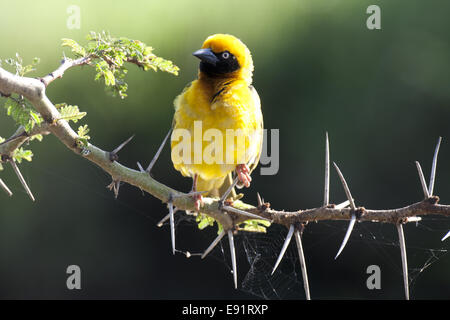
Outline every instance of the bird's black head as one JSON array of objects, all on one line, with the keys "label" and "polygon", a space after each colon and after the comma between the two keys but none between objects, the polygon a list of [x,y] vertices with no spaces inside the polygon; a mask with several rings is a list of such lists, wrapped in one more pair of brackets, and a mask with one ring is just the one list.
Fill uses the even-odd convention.
[{"label": "bird's black head", "polygon": [[228,51],[225,51],[217,53],[214,52],[209,48],[205,49],[200,49],[193,53],[193,55],[201,60],[200,65],[200,71],[208,75],[213,76],[217,76],[224,75],[235,72],[240,69],[240,66],[237,58],[233,54]]}]

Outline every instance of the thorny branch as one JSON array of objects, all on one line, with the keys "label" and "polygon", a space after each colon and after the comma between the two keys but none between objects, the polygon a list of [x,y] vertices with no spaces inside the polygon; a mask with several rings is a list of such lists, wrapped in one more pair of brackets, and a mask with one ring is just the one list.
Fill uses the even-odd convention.
[{"label": "thorny branch", "polygon": [[65,71],[72,67],[77,66],[88,64],[91,59],[90,55],[85,57],[83,57],[73,60],[68,58],[64,58],[61,63],[61,64],[56,70],[41,78],[40,79],[40,80],[46,87],[52,82],[56,79],[61,78],[62,78],[63,75]]},{"label": "thorny branch", "polygon": [[[149,169],[145,170],[135,170],[118,163],[117,151],[113,152],[105,151],[89,143],[84,148],[77,143],[78,135],[60,115],[56,107],[46,96],[46,87],[57,78],[61,78],[67,69],[89,63],[89,56],[75,60],[64,59],[59,67],[54,71],[39,79],[20,77],[0,68],[0,95],[7,97],[14,93],[21,95],[28,99],[43,118],[44,122],[40,126],[36,126],[30,133],[26,133],[24,129],[20,128],[8,139],[0,144],[0,151],[1,161],[10,161],[12,153],[24,143],[33,135],[40,134],[53,134],[72,151],[86,159],[96,164],[105,171],[110,174],[115,185],[125,182],[143,190],[178,210],[195,211],[195,204],[192,194],[177,191],[157,181],[150,176]],[[300,256],[303,256],[300,231],[308,222],[326,220],[351,220],[353,216],[359,221],[368,221],[390,223],[398,226],[409,221],[417,221],[417,216],[430,215],[437,215],[450,216],[450,205],[440,205],[438,196],[433,195],[433,188],[437,154],[439,147],[436,148],[433,170],[429,188],[429,193],[420,168],[419,172],[425,196],[422,201],[408,205],[403,208],[374,210],[355,206],[347,186],[346,191],[349,198],[345,205],[328,204],[329,194],[329,150],[327,133],[325,186],[323,206],[291,212],[271,208],[269,203],[264,203],[259,197],[257,206],[237,201],[231,206],[222,206],[220,199],[204,197],[201,211],[218,221],[223,226],[224,230],[204,253],[202,257],[206,256],[226,233],[229,237],[230,245],[233,241],[232,232],[238,224],[248,219],[258,217],[286,226],[289,230],[287,246],[295,229],[295,236]],[[306,295],[309,299],[309,288],[305,279],[305,289]],[[303,258],[302,269],[306,278],[306,266]],[[3,189],[8,190],[4,182],[0,180]],[[406,260],[406,253],[402,254],[402,260]],[[353,205],[349,208],[347,207],[349,203]],[[236,285],[236,273],[234,279]]]}]

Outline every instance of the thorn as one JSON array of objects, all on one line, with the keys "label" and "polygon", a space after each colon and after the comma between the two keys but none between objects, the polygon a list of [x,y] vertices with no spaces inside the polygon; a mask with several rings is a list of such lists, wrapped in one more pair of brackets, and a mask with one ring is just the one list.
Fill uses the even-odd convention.
[{"label": "thorn", "polygon": [[301,268],[304,287],[306,298],[307,300],[311,300],[310,293],[308,278],[307,273],[306,262],[304,256],[304,254],[300,232],[301,231],[297,230],[295,232],[295,237],[298,250],[299,257]]},{"label": "thorn", "polygon": [[4,189],[5,192],[10,196],[14,195],[13,194],[7,186],[3,181],[4,180],[0,179],[0,188],[1,186],[3,190]]},{"label": "thorn", "polygon": [[171,198],[168,203],[169,211],[171,235],[172,251],[173,255],[175,255],[175,232],[174,215],[173,202]]},{"label": "thorn", "polygon": [[[165,222],[170,219],[170,211],[166,216],[157,223],[157,227],[162,227]],[[174,210],[174,215],[178,210],[176,207]]]},{"label": "thorn", "polygon": [[403,229],[403,227],[401,223],[397,223],[396,225],[399,237],[399,241],[401,253],[402,264],[403,274],[405,297],[406,300],[409,300],[409,287],[407,259],[406,250],[405,239]]},{"label": "thorn", "polygon": [[343,241],[337,254],[335,257],[335,261],[341,253],[345,247],[347,243],[353,229],[356,219],[356,218],[355,214],[352,214],[350,222],[347,230]]},{"label": "thorn", "polygon": [[423,220],[421,219],[423,218],[415,216],[413,217],[408,217],[404,218],[405,223],[416,222],[416,223]]},{"label": "thorn", "polygon": [[137,161],[137,165],[141,173],[147,172],[143,169],[143,168],[141,164],[138,162]]},{"label": "thorn", "polygon": [[151,170],[159,157],[172,131],[172,129],[171,127],[164,139],[157,151],[155,155],[149,165],[146,170],[146,172],[150,174]]},{"label": "thorn", "polygon": [[[342,173],[337,165],[333,161],[333,164],[338,174],[344,188],[347,197],[351,208],[352,210],[356,210],[356,207],[352,196],[350,190]],[[345,247],[353,229],[356,219],[356,215],[352,214],[350,222],[346,233],[344,239],[336,256],[335,255],[335,260],[336,260]]]},{"label": "thorn", "polygon": [[450,231],[440,240],[443,241],[450,237]]},{"label": "thorn", "polygon": [[259,193],[257,191],[257,204],[258,208],[259,208],[263,206],[263,202],[261,197]]},{"label": "thorn", "polygon": [[352,196],[350,190],[344,177],[338,166],[337,166],[335,162],[333,162],[333,164],[338,174],[341,181],[347,197],[351,207],[354,210],[356,210],[356,207]]},{"label": "thorn", "polygon": [[440,146],[442,139],[442,137],[439,137],[438,140],[435,150],[433,158],[432,166],[429,184],[429,189],[428,187],[429,192],[429,196],[431,196],[433,195],[435,179],[437,163],[437,160]]},{"label": "thorn", "polygon": [[234,187],[235,187],[239,180],[239,178],[237,175],[236,177],[233,181],[233,182],[228,188],[222,196],[219,201],[219,202],[221,205],[219,206],[223,206],[223,204]]},{"label": "thorn", "polygon": [[429,192],[427,188],[425,180],[421,166],[419,162],[417,161],[415,161],[415,162],[418,172],[420,180],[423,190],[425,198],[426,199],[428,199],[430,197]]},{"label": "thorn", "polygon": [[290,225],[290,227],[288,233],[284,242],[281,250],[274,267],[272,271],[271,275],[273,275],[282,259],[289,244],[291,240],[292,236],[294,232],[294,225]]},{"label": "thorn", "polygon": [[119,194],[120,185],[121,181],[119,179],[117,182],[116,180],[114,191],[115,195],[115,199],[117,199]]},{"label": "thorn", "polygon": [[225,231],[223,229],[220,234],[219,234],[205,251],[200,258],[203,259],[211,252],[224,236],[225,235]]},{"label": "thorn", "polygon": [[334,207],[336,209],[342,209],[347,207],[348,205],[349,207],[350,202],[347,200],[343,202],[344,203],[339,204]]},{"label": "thorn", "polygon": [[327,206],[329,203],[329,196],[330,176],[330,160],[329,147],[329,143],[328,132],[326,132],[326,136],[325,155],[325,175],[324,194],[324,199],[323,206]]},{"label": "thorn", "polygon": [[132,136],[122,143],[116,148],[114,150],[110,152],[109,157],[109,158],[111,162],[119,160],[118,159],[118,155],[117,155],[120,150],[133,139],[135,135],[132,135]]},{"label": "thorn", "polygon": [[236,252],[234,243],[234,239],[233,232],[230,230],[228,230],[228,234],[230,250],[231,258],[233,272],[234,286],[236,290],[237,288],[237,273],[236,256]]},{"label": "thorn", "polygon": [[259,216],[255,214],[250,213],[230,206],[222,206],[222,209],[227,211],[232,212],[243,215],[247,216],[254,219],[270,221],[271,220],[264,217]]},{"label": "thorn", "polygon": [[8,159],[8,160],[13,168],[13,169],[15,172],[20,181],[26,192],[28,194],[32,201],[35,201],[35,199],[31,191],[21,173],[17,165],[13,159]]}]

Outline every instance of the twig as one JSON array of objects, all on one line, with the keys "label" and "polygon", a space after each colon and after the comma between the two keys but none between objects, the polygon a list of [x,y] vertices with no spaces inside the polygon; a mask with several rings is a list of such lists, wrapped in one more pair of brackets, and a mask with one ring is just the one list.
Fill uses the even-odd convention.
[{"label": "twig", "polygon": [[41,78],[40,79],[40,80],[46,87],[52,82],[57,79],[62,77],[65,71],[72,67],[77,66],[88,64],[91,58],[92,57],[88,56],[86,57],[82,57],[78,59],[74,60],[68,58],[64,58],[61,63],[61,64],[56,70]]},{"label": "twig", "polygon": [[17,149],[30,139],[32,137],[38,135],[46,135],[50,133],[49,128],[50,124],[46,123],[42,123],[38,126],[37,124],[30,132],[26,132],[23,126],[20,126],[16,132],[12,136],[1,143],[0,144],[0,155],[4,155],[10,157],[12,157],[15,150]]}]

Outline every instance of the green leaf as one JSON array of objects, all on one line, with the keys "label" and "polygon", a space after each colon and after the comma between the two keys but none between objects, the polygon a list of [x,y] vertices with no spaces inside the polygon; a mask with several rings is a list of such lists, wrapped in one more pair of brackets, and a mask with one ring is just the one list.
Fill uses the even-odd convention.
[{"label": "green leaf", "polygon": [[72,121],[75,123],[79,120],[83,118],[88,113],[84,112],[80,112],[78,106],[74,105],[69,105],[65,104],[64,106],[60,106],[59,109],[60,115],[61,113],[61,118],[59,119],[63,119],[68,121]]},{"label": "green leaf", "polygon": [[265,233],[266,232],[266,228],[270,226],[271,224],[269,221],[260,219],[251,219],[253,220],[248,220],[244,221],[242,225],[240,225],[240,230],[251,232]]},{"label": "green leaf", "polygon": [[40,114],[35,112],[32,110],[30,110],[30,116],[34,122],[35,124],[39,125],[41,124],[43,120],[40,116]]},{"label": "green leaf", "polygon": [[207,215],[201,213],[197,215],[196,220],[198,227],[201,230],[209,226],[213,226],[214,224],[214,222],[216,222],[218,226],[218,229],[217,234],[220,234],[223,230],[223,226],[213,218]]},{"label": "green leaf", "polygon": [[223,226],[218,222],[217,221],[218,229],[217,234],[219,235],[223,230]]},{"label": "green leaf", "polygon": [[24,150],[21,146],[21,148],[16,149],[13,154],[13,158],[19,163],[21,163],[23,160],[32,161],[33,154],[31,150]]},{"label": "green leaf", "polygon": [[38,134],[31,136],[30,141],[37,140],[40,142],[43,140],[43,136],[41,134]]},{"label": "green leaf", "polygon": [[86,56],[86,52],[85,48],[84,48],[75,41],[71,39],[63,38],[62,41],[62,46],[66,46],[71,48],[72,52],[76,55],[80,57],[82,57]]},{"label": "green leaf", "polygon": [[7,115],[13,118],[16,123],[23,126],[26,132],[30,132],[36,124],[41,124],[43,120],[39,113],[35,112],[33,108],[29,102],[21,97],[18,98],[18,99],[11,97],[6,100],[6,101],[4,106],[7,112]]},{"label": "green leaf", "polygon": [[196,218],[196,221],[200,230],[202,230],[207,227],[209,226],[213,226],[215,221],[215,219],[206,215],[200,213]]},{"label": "green leaf", "polygon": [[9,58],[3,61],[15,68],[16,75],[20,76],[24,76],[30,72],[35,70],[36,65],[40,62],[40,59],[35,57],[30,65],[23,66],[23,60],[20,55],[16,52],[15,58]]},{"label": "green leaf", "polygon": [[105,70],[103,74],[105,80],[105,84],[108,86],[114,86],[115,84],[115,80],[114,73],[110,70]]},{"label": "green leaf", "polygon": [[90,130],[89,131],[88,125],[84,125],[79,127],[77,132],[78,136],[77,143],[78,143],[80,147],[85,147],[88,145],[88,141],[90,138],[90,136],[88,134]]}]

